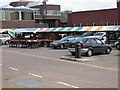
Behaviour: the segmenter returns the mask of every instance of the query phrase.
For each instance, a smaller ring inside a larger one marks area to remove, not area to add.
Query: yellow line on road
[[[77,62],[73,61],[63,60],[55,58],[48,57],[36,55],[29,54],[23,53],[19,51],[15,51],[3,50],[5,51],[13,53],[18,54],[29,56],[42,58],[45,59],[53,60],[57,61],[70,62],[68,63],[78,64],[91,67],[96,68],[107,70],[116,71],[117,71],[119,70],[115,68],[105,67],[93,64],[88,64],[81,62]]]

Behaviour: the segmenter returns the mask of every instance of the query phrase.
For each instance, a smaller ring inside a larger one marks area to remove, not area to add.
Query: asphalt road
[[[2,62],[0,65],[1,68],[2,66],[2,87],[5,88],[118,88],[118,58],[119,54],[117,50],[113,50],[109,55],[104,54],[92,56],[93,57],[87,57],[83,56],[82,58],[88,58],[91,60],[82,62],[78,61],[72,61],[60,59],[61,56],[70,56],[70,53],[66,50],[68,49],[60,50],[56,50],[49,48],[30,49],[18,48],[8,48],[7,46],[3,46],[2,49]]]

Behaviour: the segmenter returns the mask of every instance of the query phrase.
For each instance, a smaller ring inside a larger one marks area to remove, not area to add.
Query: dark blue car
[[[81,54],[84,55],[84,54],[88,56],[92,56],[94,54],[100,53],[104,53],[108,54],[112,51],[112,47],[109,45],[104,43],[99,39],[94,36],[89,36],[85,37],[81,37],[78,39],[74,41],[70,44],[69,45],[68,49],[71,54],[74,55],[75,55],[75,44],[79,44],[81,49]]]

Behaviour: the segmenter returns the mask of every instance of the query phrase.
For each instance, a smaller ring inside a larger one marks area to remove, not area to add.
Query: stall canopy
[[[16,33],[27,32],[36,33],[38,28],[22,28],[20,29],[14,29],[13,31]]]
[[[22,33],[20,32],[28,33],[29,31],[29,33],[44,32],[73,32],[88,31],[120,31],[120,26],[86,26],[84,27],[65,27],[51,28],[27,28],[13,29],[0,29],[0,33],[7,31],[8,31],[8,32],[11,36],[15,37],[15,33]]]
[[[0,33],[8,32],[9,35],[13,37],[15,37],[15,34],[18,33],[23,33],[21,32],[26,33],[36,33],[36,32],[38,28],[22,28],[20,29],[0,29]]]
[[[66,27],[52,28],[41,28],[37,29],[37,32],[74,32],[87,31],[120,31],[120,26],[87,26],[83,27]]]
[[[118,31],[120,31],[120,27],[119,26]]]

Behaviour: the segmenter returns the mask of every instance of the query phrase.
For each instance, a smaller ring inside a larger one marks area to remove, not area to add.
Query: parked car
[[[85,37],[81,37],[78,39],[74,41],[70,44],[69,43],[68,50],[72,55],[75,55],[75,44],[79,44],[81,49],[81,55],[86,55],[90,57],[91,56],[94,54],[100,53],[104,53],[108,54],[112,51],[112,47],[109,45],[104,43],[99,39],[93,36],[89,36]]]
[[[0,34],[0,39],[3,45],[4,43],[5,45],[9,44],[9,42],[11,38],[8,34]]]
[[[120,50],[120,37],[114,44],[113,46],[119,50]]]
[[[107,39],[106,34],[106,32],[98,32],[94,33],[94,36],[99,39],[101,39],[103,43],[106,43]]]
[[[77,35],[74,35],[76,36],[67,36],[59,40],[53,42],[49,45],[52,46],[54,49],[61,48],[59,49],[68,48],[68,44],[77,39],[81,36]]]

